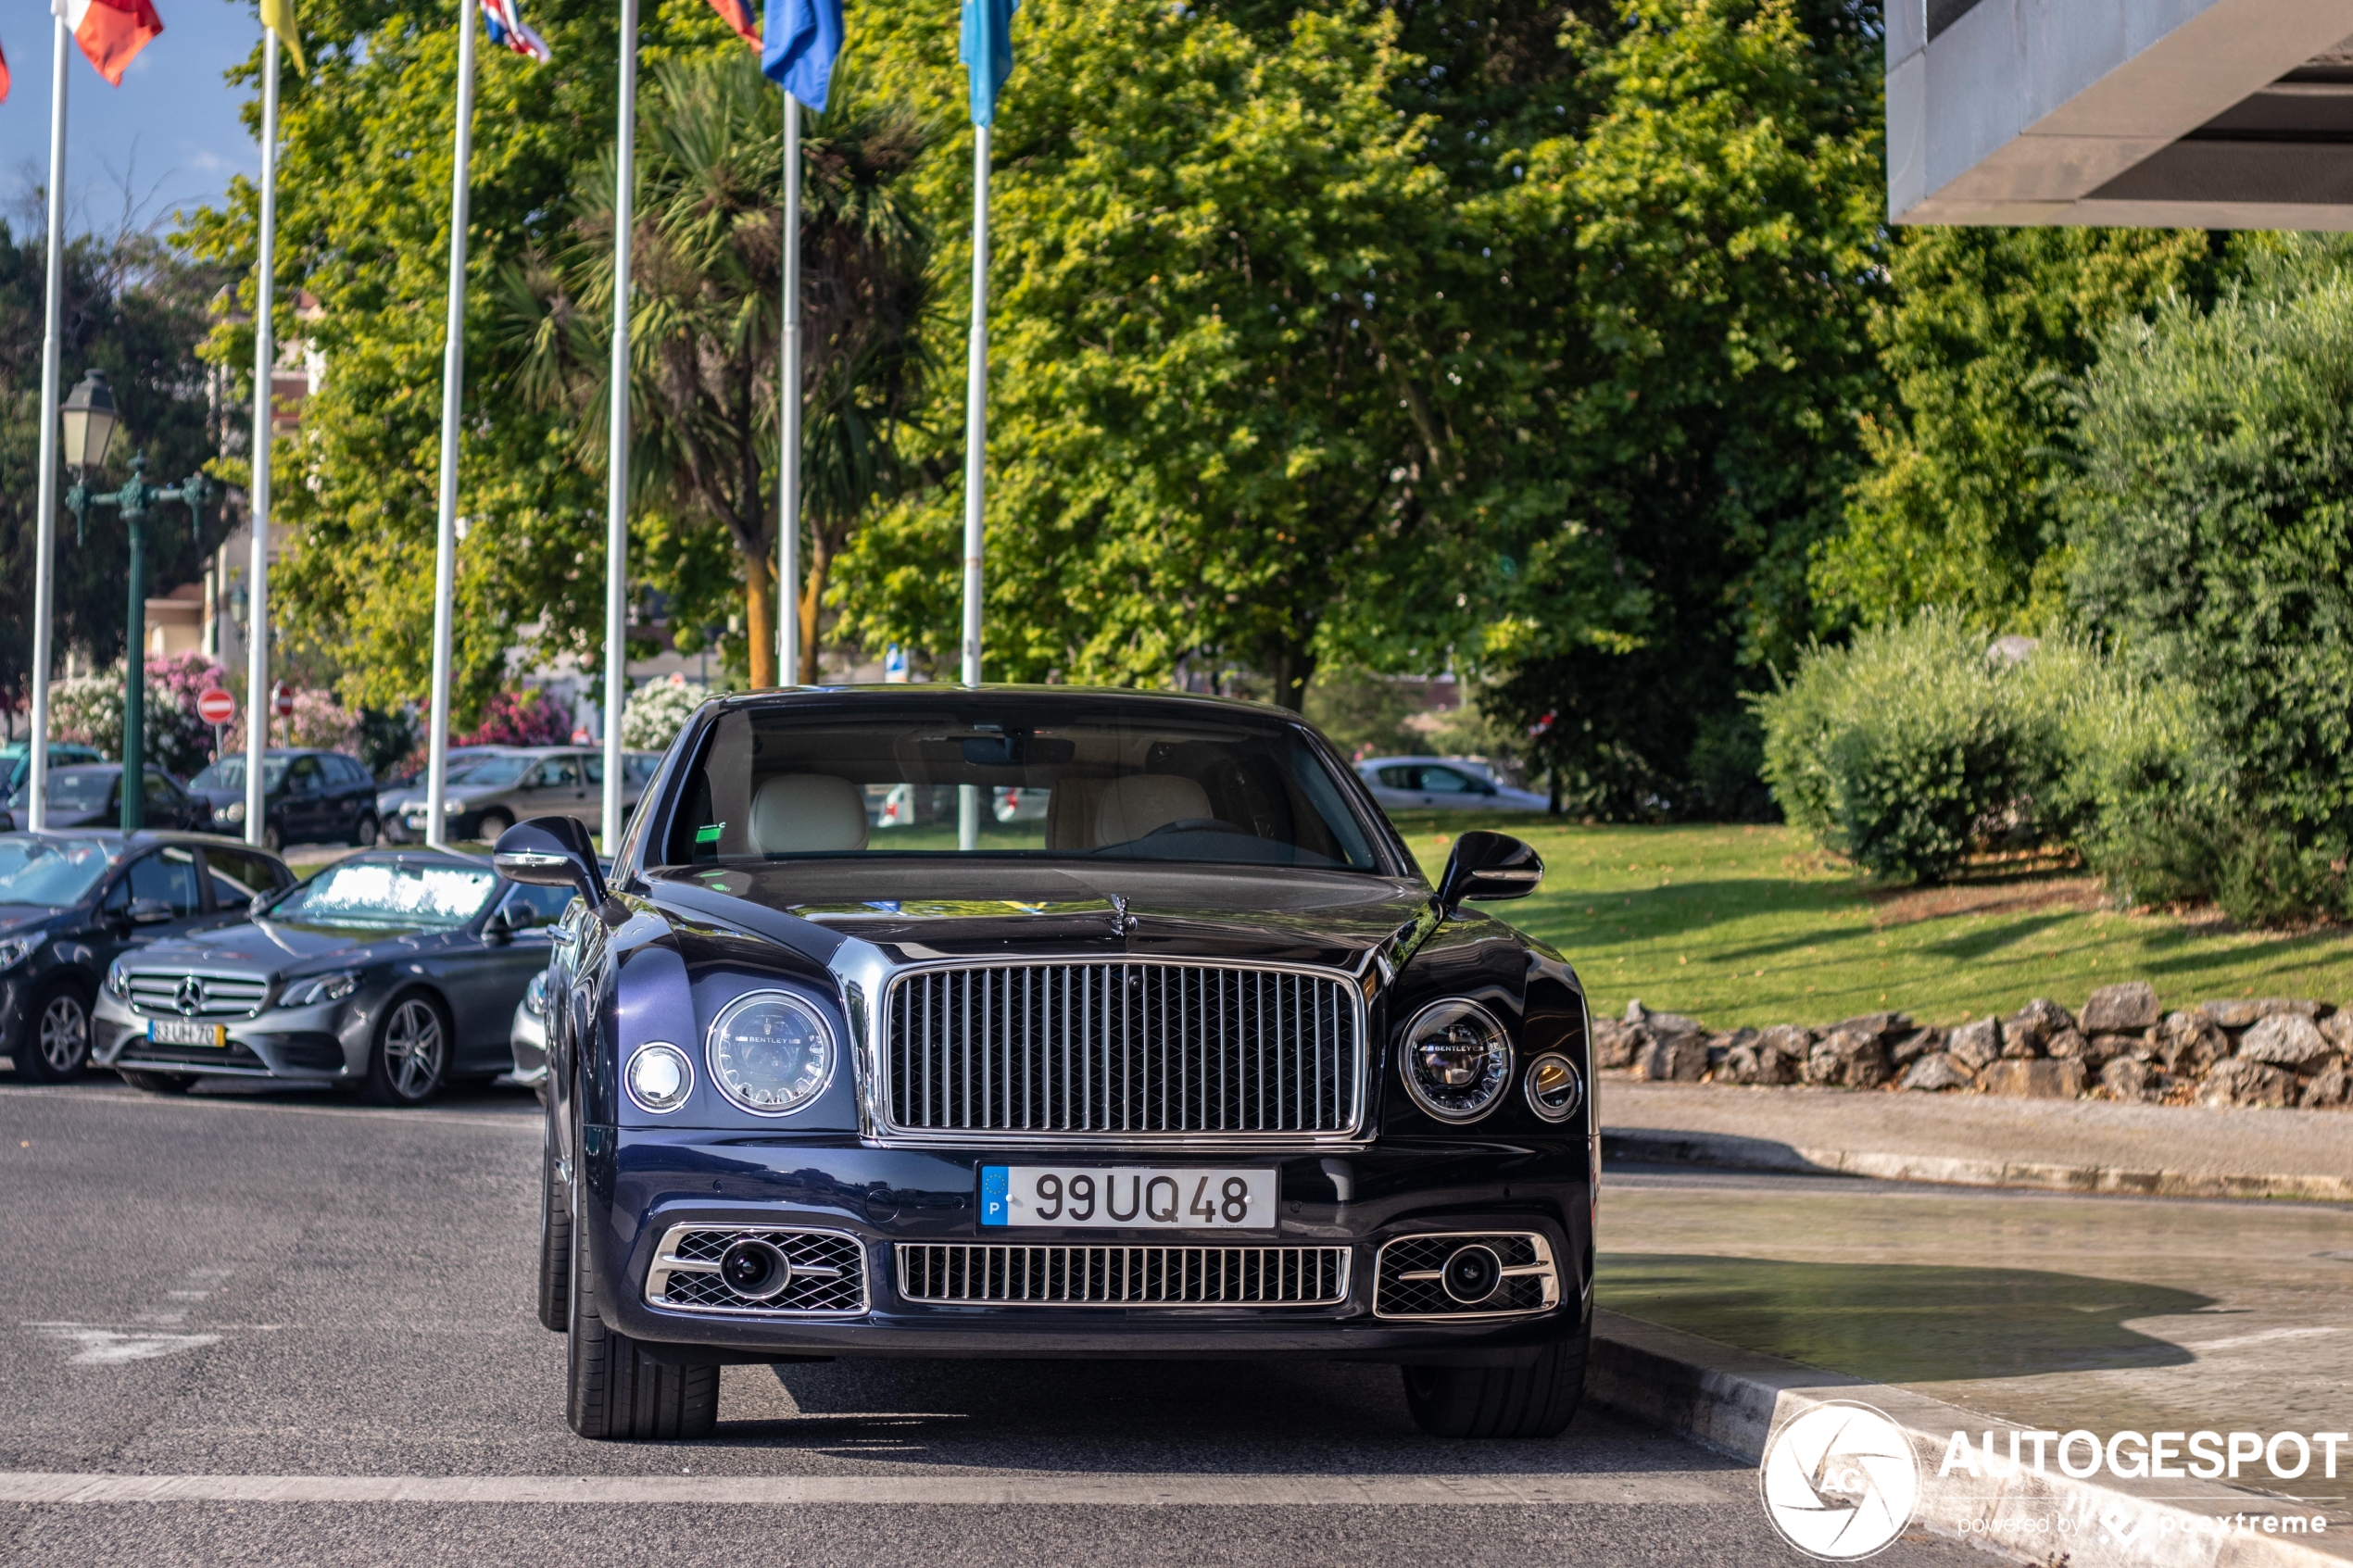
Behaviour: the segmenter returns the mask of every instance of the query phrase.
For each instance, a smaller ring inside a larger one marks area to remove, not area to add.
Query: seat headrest
[[[751,805],[748,836],[753,851],[762,854],[853,852],[867,847],[868,825],[862,791],[845,780],[834,775],[786,774],[769,777],[759,785]]]
[[[1137,774],[1116,779],[1105,790],[1097,809],[1095,841],[1099,847],[1136,840],[1172,822],[1214,815],[1205,790],[1191,779],[1167,774]]]

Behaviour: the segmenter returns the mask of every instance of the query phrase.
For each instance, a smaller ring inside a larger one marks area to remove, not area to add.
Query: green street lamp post
[[[129,577],[120,826],[127,833],[144,826],[145,523],[158,502],[182,502],[195,514],[209,496],[209,483],[199,471],[173,488],[158,488],[145,480],[144,454],[133,458],[132,477],[119,492],[93,495],[82,482],[81,471],[102,463],[115,421],[112,400],[101,372],[93,370],[75,389],[62,409],[65,460],[77,470],[77,481],[65,498],[82,533],[91,506],[114,507],[129,533]]]

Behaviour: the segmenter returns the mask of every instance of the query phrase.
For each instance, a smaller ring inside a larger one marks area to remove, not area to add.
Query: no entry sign
[[[201,693],[197,699],[196,708],[199,717],[207,723],[217,726],[224,726],[235,721],[236,703],[231,693],[219,688],[211,688]]]
[[[288,684],[282,683],[275,686],[273,693],[273,706],[276,715],[281,718],[292,717],[295,707],[295,690]]]

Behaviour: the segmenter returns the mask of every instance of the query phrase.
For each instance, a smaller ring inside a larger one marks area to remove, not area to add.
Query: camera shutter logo
[[[1783,1537],[1800,1551],[1825,1561],[1850,1561],[1871,1555],[1892,1543],[1909,1523],[1921,1491],[1919,1465],[1909,1440],[1893,1420],[1869,1405],[1833,1400],[1807,1411],[1785,1424],[1768,1444],[1760,1471],[1760,1492],[1768,1516]]]
[[[178,1010],[185,1017],[195,1017],[202,1009],[205,999],[205,987],[201,977],[191,975],[183,977],[178,987],[175,999]]]

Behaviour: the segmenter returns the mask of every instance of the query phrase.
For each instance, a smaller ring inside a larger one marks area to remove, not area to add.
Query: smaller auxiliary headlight
[[[1434,1003],[1416,1013],[1402,1035],[1399,1070],[1410,1098],[1423,1110],[1441,1121],[1459,1123],[1476,1120],[1492,1110],[1509,1089],[1514,1055],[1507,1034],[1492,1015],[1473,1001],[1456,999]]]
[[[1531,1110],[1541,1119],[1556,1123],[1569,1120],[1583,1103],[1581,1077],[1568,1058],[1557,1052],[1546,1052],[1530,1062],[1524,1076],[1525,1094]]]
[[[693,1071],[686,1052],[666,1042],[654,1042],[639,1047],[630,1059],[624,1077],[630,1098],[641,1109],[657,1115],[673,1111],[686,1103],[693,1085]]]

